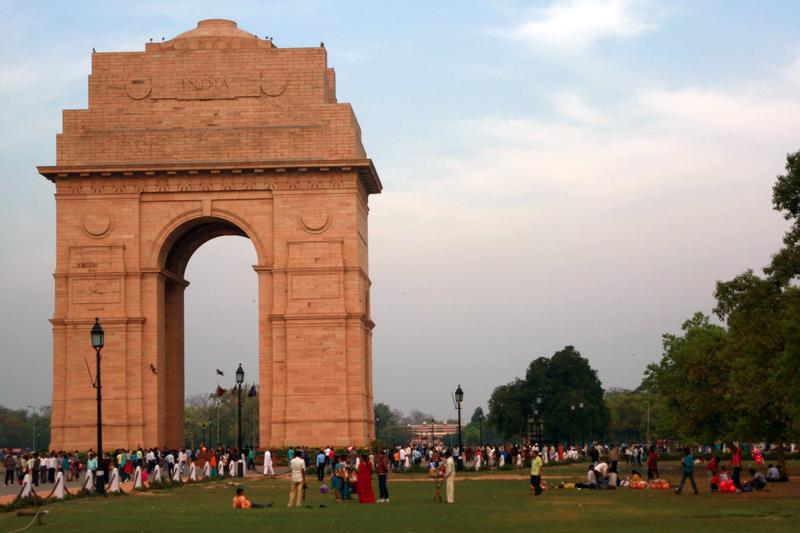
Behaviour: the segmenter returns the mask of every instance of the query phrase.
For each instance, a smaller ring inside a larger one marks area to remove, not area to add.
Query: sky
[[[523,375],[530,361],[573,344],[597,371],[604,387],[637,387],[647,365],[661,357],[661,335],[676,331],[696,311],[712,313],[714,284],[750,268],[761,269],[778,248],[788,223],[771,208],[771,186],[784,167],[786,153],[800,150],[800,3],[793,1],[745,1],[587,0],[419,2],[266,1],[256,2],[0,2],[0,180],[0,362],[3,368],[0,404],[15,407],[50,403],[55,222],[54,186],[36,172],[35,166],[53,164],[62,109],[86,108],[91,51],[142,51],[147,40],[173,37],[206,18],[233,18],[240,27],[285,47],[325,45],[337,76],[337,99],[353,104],[363,132],[363,142],[383,181],[384,193],[370,198],[370,262],[375,400],[406,411],[416,408],[444,418],[455,416],[449,392],[462,384],[467,415],[487,402],[493,388]],[[240,361],[252,377],[257,367],[255,254],[249,240],[226,236],[206,243],[191,259],[186,275],[186,393],[212,391],[218,383],[211,368],[227,368],[226,380]]]

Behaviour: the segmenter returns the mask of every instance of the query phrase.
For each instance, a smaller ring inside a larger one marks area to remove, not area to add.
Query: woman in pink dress
[[[362,503],[375,503],[374,491],[371,484],[372,472],[372,467],[366,454],[362,454],[357,473],[357,482],[359,502]]]

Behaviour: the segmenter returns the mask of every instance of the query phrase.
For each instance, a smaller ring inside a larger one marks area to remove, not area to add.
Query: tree
[[[643,393],[629,390],[615,390],[606,392],[604,399],[609,416],[608,436],[612,442],[621,443],[631,443],[645,441],[646,433],[647,399]]]
[[[426,421],[430,421],[430,420],[434,419],[433,415],[428,414],[416,409],[412,409],[409,414],[409,418],[413,424],[420,424]]]
[[[792,221],[790,228],[784,236],[782,248],[773,256],[770,264],[765,270],[765,274],[782,288],[787,288],[792,280],[796,280],[800,273],[800,151],[792,154],[787,154],[786,174],[778,176],[773,187],[773,208],[777,211],[781,212],[786,220]]]
[[[391,408],[388,404],[382,403],[374,404],[374,411],[376,422],[376,439],[381,442],[387,444],[400,443],[404,444],[408,442],[408,429],[409,419],[405,417],[401,410]]]
[[[724,327],[710,322],[709,318],[701,313],[697,313],[682,325],[683,335],[665,334],[662,343],[664,351],[661,362],[648,365],[645,380],[650,389],[665,399],[663,418],[668,426],[674,431],[674,436],[693,441],[711,442],[720,437],[724,422],[730,415],[725,396],[729,367],[729,362],[722,353],[726,340],[726,332]]]
[[[570,440],[574,441],[604,436],[608,422],[608,412],[603,400],[603,389],[595,371],[573,346],[567,346],[549,358],[540,357],[531,362],[526,372],[525,380],[519,379],[495,389],[489,401],[489,423],[507,438],[524,437],[528,432],[528,418],[538,419],[535,410],[541,418],[545,440]],[[543,399],[541,404],[536,403],[537,398]]]
[[[36,442],[36,447],[38,451],[47,450],[50,442],[50,406],[41,407],[38,412],[32,413],[25,409],[12,409],[0,406],[0,448],[32,448],[35,424]]]
[[[470,419],[470,423],[478,424],[482,419],[485,419],[485,416],[482,407],[478,406],[475,410],[472,415]]]
[[[218,397],[216,393],[206,394],[199,394],[187,399],[184,412],[184,446],[197,446],[201,444],[208,446],[214,446],[218,444],[235,447],[237,439],[238,392],[235,388],[226,390],[223,395]],[[258,446],[259,416],[259,407],[258,396],[249,397],[248,393],[253,385],[245,383],[242,386],[242,430],[243,446]]]
[[[518,379],[508,384],[499,386],[495,388],[489,400],[489,412],[488,423],[500,433],[508,438],[519,437],[525,435],[526,411],[523,405],[530,401],[525,381]]]

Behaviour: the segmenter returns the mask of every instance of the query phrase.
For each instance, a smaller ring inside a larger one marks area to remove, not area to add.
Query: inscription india
[[[261,74],[246,76],[227,76],[223,77],[188,75],[170,79],[153,79],[139,78],[129,80],[125,87],[126,94],[132,99],[139,100],[150,98],[155,100],[164,99],[190,100],[229,99],[245,97],[259,97],[263,95],[271,97],[281,96],[286,90],[288,83],[285,76]]]

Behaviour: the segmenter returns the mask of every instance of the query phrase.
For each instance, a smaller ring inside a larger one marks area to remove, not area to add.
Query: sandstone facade
[[[183,443],[184,370],[183,323],[184,270],[193,252],[208,240],[221,235],[241,235],[250,238],[258,256],[260,427],[260,446],[304,444],[365,445],[374,435],[368,261],[368,195],[381,192],[381,182],[361,143],[359,126],[350,104],[337,103],[334,70],[328,67],[325,47],[283,49],[237,28],[232,21],[209,20],[167,42],[147,44],[145,52],[93,53],[87,109],[64,111],[55,166],[39,167],[40,173],[55,183],[57,208],[52,419],[52,449],[85,449],[96,446],[96,403],[83,358],[93,361],[89,333],[94,317],[99,316],[106,332],[103,365],[104,447],[179,446]]]

